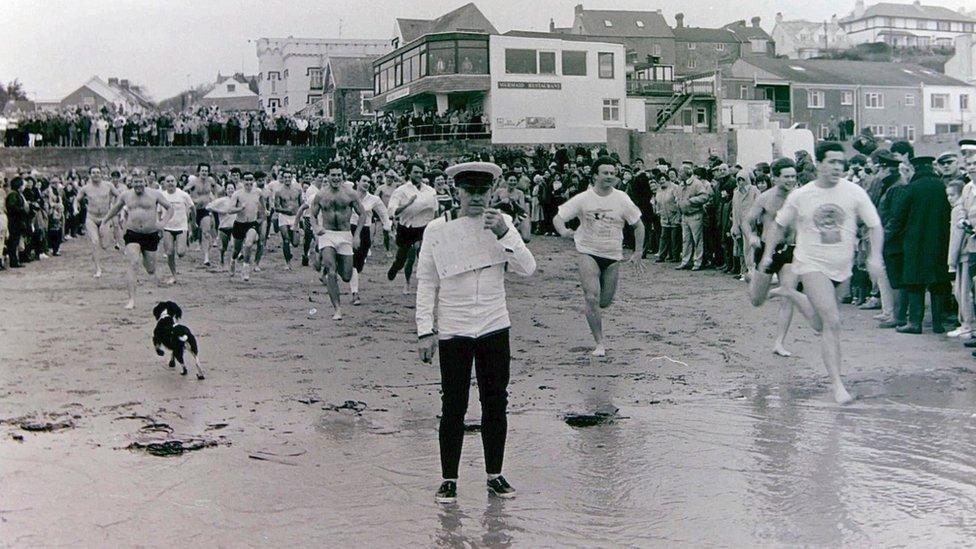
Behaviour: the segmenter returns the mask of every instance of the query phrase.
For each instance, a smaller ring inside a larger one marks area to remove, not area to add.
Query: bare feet
[[[833,391],[833,395],[836,403],[840,405],[845,405],[850,403],[854,401],[854,399],[849,393],[843,385],[839,384],[835,384]]]
[[[774,346],[773,353],[778,356],[785,357],[791,357],[792,353],[785,348],[782,342],[777,341]]]
[[[124,309],[129,310],[133,310],[134,308],[134,301],[135,300],[131,299],[125,304]]]
[[[602,343],[597,345],[591,354],[595,357],[606,357],[606,348]]]
[[[100,269],[94,273],[93,278],[97,279],[101,278],[102,273]]]
[[[411,292],[411,288],[409,282],[407,282],[404,286],[402,292],[403,295],[409,295]]]
[[[341,310],[337,309],[336,310],[333,316],[332,315],[332,320],[333,320],[337,321],[342,319],[342,317]]]
[[[353,293],[352,296],[352,305],[357,306],[361,304],[361,301],[358,293]]]
[[[166,282],[167,285],[175,285],[177,282],[176,278],[174,277],[170,277]]]

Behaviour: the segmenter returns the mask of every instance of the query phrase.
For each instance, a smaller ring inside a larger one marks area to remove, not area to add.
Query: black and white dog
[[[182,367],[181,375],[187,375],[187,370],[184,360],[184,352],[189,352],[194,360],[197,371],[197,379],[201,380],[205,379],[198,356],[198,346],[196,338],[188,328],[179,324],[182,314],[181,308],[175,303],[171,301],[157,303],[153,310],[153,314],[157,321],[153,334],[153,344],[159,356],[165,356],[165,349],[170,351],[169,367],[174,368],[177,361]]]

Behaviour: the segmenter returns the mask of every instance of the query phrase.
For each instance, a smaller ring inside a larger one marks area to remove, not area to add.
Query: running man
[[[782,208],[787,196],[796,187],[797,175],[795,164],[791,159],[784,157],[778,159],[771,164],[771,171],[773,187],[762,193],[746,214],[743,225],[744,238],[748,247],[743,256],[754,258],[749,288],[751,302],[755,306],[760,306],[766,300],[773,273],[777,275],[781,287],[792,289],[796,289],[798,280],[790,265],[795,247],[793,231],[788,231],[784,241],[773,255],[774,259],[769,272],[756,269],[764,253],[765,245],[774,226],[777,212]],[[789,357],[793,354],[785,348],[785,339],[792,320],[794,306],[790,300],[784,300],[780,307],[776,338],[772,352],[778,356]],[[763,239],[758,236],[761,223]]]
[[[197,167],[197,174],[189,176],[185,191],[191,196],[195,206],[195,230],[199,231],[198,237],[203,255],[203,265],[209,267],[211,264],[209,256],[213,234],[213,218],[206,206],[215,199],[213,186],[210,177],[210,165],[206,163],[199,163]]]
[[[351,231],[351,216],[354,211],[359,219],[367,220],[356,192],[343,185],[343,170],[338,163],[332,162],[327,166],[328,184],[319,191],[312,203],[310,210],[313,229],[318,238],[317,244],[322,260],[322,273],[320,279],[327,287],[330,300],[334,309],[333,320],[341,320],[341,315],[338,278],[341,277],[344,282],[350,282],[353,270],[353,258],[354,248],[358,248],[365,223],[358,225]]]
[[[435,189],[423,182],[425,167],[421,162],[415,160],[407,163],[407,171],[410,181],[400,186],[393,192],[387,207],[390,215],[398,218],[395,241],[397,248],[396,255],[387,275],[391,282],[400,270],[404,269],[405,277],[404,294],[410,293],[410,281],[414,263],[422,241],[426,225],[437,216],[438,206]]]
[[[359,290],[359,279],[370,251],[372,242],[371,232],[373,215],[374,211],[382,221],[384,240],[388,240],[389,231],[392,225],[387,210],[380,197],[369,192],[371,182],[369,176],[364,173],[360,177],[356,184],[356,192],[363,211],[363,216],[353,212],[350,221],[353,231],[360,230],[360,246],[355,249],[353,256],[353,269],[350,281],[350,289],[352,296],[352,305],[360,305]]]
[[[221,243],[220,250],[220,265],[222,270],[225,266],[225,255],[232,238],[233,226],[237,216],[231,213],[227,213],[231,206],[232,202],[232,197],[237,189],[233,183],[228,182],[223,191],[223,195],[208,204],[207,209],[217,215],[219,219],[218,230]]]
[[[92,166],[89,170],[89,182],[84,185],[75,199],[75,208],[79,211],[82,200],[87,199],[87,213],[85,226],[91,245],[92,258],[95,268],[94,278],[100,278],[102,273],[99,248],[107,250],[108,242],[112,234],[111,224],[102,224],[101,220],[112,208],[114,199],[118,197],[119,193],[115,186],[102,180],[100,167]]]
[[[124,308],[130,310],[134,308],[135,291],[140,258],[147,274],[151,275],[158,285],[159,281],[156,271],[155,255],[160,239],[160,230],[168,224],[173,214],[173,210],[169,203],[159,192],[146,189],[146,176],[139,170],[132,170],[132,189],[125,191],[119,198],[105,216],[96,221],[98,227],[104,226],[125,207],[128,213],[125,223],[123,240],[125,244],[125,255],[128,261],[127,279],[128,301]],[[160,207],[164,211],[161,219],[159,213]]]
[[[291,247],[293,246],[297,249],[300,244],[300,237],[297,213],[302,201],[302,189],[295,181],[290,172],[285,171],[277,189],[274,193],[274,209],[277,215],[278,229],[282,239],[283,254],[285,259],[287,270],[292,270],[292,256]]]
[[[261,214],[259,217],[258,239],[255,252],[254,272],[261,272],[260,264],[265,248],[267,240],[271,227],[271,219],[273,203],[273,192],[267,186],[267,175],[261,171],[254,172],[256,190],[261,194],[260,207]]]
[[[172,215],[163,228],[163,246],[171,276],[167,281],[167,284],[175,284],[177,280],[176,258],[184,256],[186,252],[190,212],[194,211],[194,202],[190,195],[176,186],[175,176],[169,175],[164,179],[163,196],[172,208]]]
[[[839,299],[846,294],[852,272],[859,220],[869,229],[870,249],[867,267],[872,276],[878,276],[883,266],[881,255],[884,235],[879,216],[867,193],[859,186],[842,178],[845,167],[844,149],[838,142],[822,142],[816,147],[817,179],[789,194],[783,206],[778,212],[768,238],[760,267],[761,272],[773,269],[774,252],[783,240],[786,231],[792,229],[796,236],[792,267],[803,286],[804,294],[784,286],[771,291],[769,295],[781,295],[790,299],[811,323],[814,330],[821,332],[823,360],[831,380],[834,400],[841,405],[854,400],[844,386],[840,374],[841,365]]]
[[[263,213],[262,209],[261,192],[254,187],[254,175],[250,172],[243,174],[243,188],[237,190],[231,197],[231,204],[226,213],[237,215],[232,229],[233,243],[233,248],[230,272],[231,277],[235,274],[237,261],[242,260],[242,279],[248,282],[250,274],[250,262],[252,250],[259,237],[259,221]]]
[[[592,186],[560,206],[553,224],[562,237],[574,237],[577,252],[577,265],[585,300],[585,315],[595,343],[593,356],[602,357],[607,354],[603,339],[603,330],[601,309],[606,309],[612,304],[617,287],[619,272],[619,261],[623,260],[623,229],[625,222],[634,228],[636,251],[627,261],[634,266],[638,274],[644,274],[646,267],[641,258],[646,230],[641,221],[641,212],[626,193],[615,188],[617,180],[615,163],[608,157],[600,157],[593,163],[594,181]],[[566,222],[575,218],[580,219],[580,226],[576,231],[566,228]]]

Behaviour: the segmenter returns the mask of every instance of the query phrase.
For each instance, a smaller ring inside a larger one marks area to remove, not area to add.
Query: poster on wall
[[[556,129],[555,117],[524,117],[519,119],[501,118],[497,117],[495,127],[503,129]]]

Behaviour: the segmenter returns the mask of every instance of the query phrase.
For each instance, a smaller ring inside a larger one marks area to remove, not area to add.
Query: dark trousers
[[[672,226],[670,227],[664,226],[661,233],[659,251],[659,257],[665,260],[674,261],[679,260],[681,255],[682,241],[681,226]]]
[[[63,240],[63,233],[62,229],[48,229],[47,234],[47,238],[48,244],[53,254],[58,254],[60,249],[61,244]]]
[[[906,285],[908,316],[908,324],[921,327],[925,311],[925,291],[929,292],[932,309],[932,328],[937,333],[943,331],[945,297],[950,293],[950,285],[946,284],[918,285]]]
[[[14,226],[12,223],[9,228],[9,235],[7,239],[7,248],[6,252],[10,259],[10,266],[16,266],[21,264],[20,256],[18,250],[23,233],[20,227]]]
[[[474,365],[481,402],[482,414],[481,434],[485,455],[486,473],[491,474],[500,474],[502,470],[507,429],[507,389],[510,373],[509,328],[477,338],[456,337],[439,341],[442,399],[442,412],[439,431],[439,437],[442,477],[446,479],[457,479],[464,434],[464,419],[468,404],[472,364]]]

